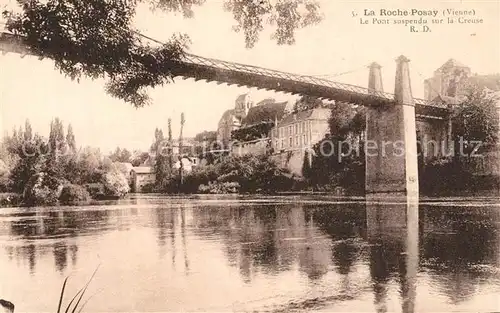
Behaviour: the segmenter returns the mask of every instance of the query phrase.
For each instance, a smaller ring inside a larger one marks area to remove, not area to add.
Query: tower
[[[471,74],[470,68],[453,59],[450,59],[434,72],[434,76],[424,81],[425,95],[425,100],[432,100],[439,96],[455,97],[460,95],[467,79]]]
[[[248,93],[238,96],[235,102],[235,115],[240,121],[245,118],[250,108],[253,107],[253,101],[252,101],[249,93]]]

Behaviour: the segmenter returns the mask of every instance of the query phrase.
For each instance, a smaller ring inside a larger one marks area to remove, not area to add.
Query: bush
[[[0,206],[3,207],[7,207],[16,206],[20,204],[22,199],[20,194],[12,193],[0,193]]]
[[[101,183],[91,183],[84,186],[92,198],[97,198],[103,195],[105,190],[104,185]]]
[[[215,183],[210,183],[207,185],[202,184],[198,188],[198,192],[201,193],[219,194],[238,193],[240,189],[240,187],[239,183],[235,182],[217,182]]]
[[[58,196],[56,191],[51,189],[47,186],[42,186],[33,189],[29,194],[29,196],[24,195],[24,204],[28,206],[43,206],[45,205],[50,206],[58,204]]]
[[[62,204],[76,204],[82,202],[86,202],[90,200],[90,193],[83,187],[78,185],[70,184],[63,187],[59,200]]]
[[[156,187],[154,183],[148,183],[146,184],[139,189],[141,189],[140,192],[145,193],[154,193],[156,191]]]
[[[62,189],[62,182],[55,179],[51,177],[44,172],[33,175],[30,179],[29,179],[24,189],[23,196],[23,204],[28,206],[47,205],[56,205]]]
[[[106,195],[111,196],[117,196],[122,197],[126,195],[130,191],[130,187],[128,183],[127,178],[121,172],[114,168],[113,168],[103,176],[103,183]]]
[[[420,188],[424,194],[434,195],[441,194],[452,194],[469,189],[473,184],[473,178],[471,174],[465,171],[458,160],[451,158],[441,158],[430,161],[424,168],[419,178],[420,184]]]

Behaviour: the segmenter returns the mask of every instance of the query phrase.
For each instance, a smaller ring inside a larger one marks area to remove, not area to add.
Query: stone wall
[[[257,155],[266,154],[268,149],[269,149],[269,144],[268,146],[269,141],[266,137],[265,139],[257,140],[248,142],[244,142],[234,143],[231,146],[231,154],[240,156],[244,155],[249,154]]]
[[[272,155],[272,159],[275,160],[280,167],[287,168],[292,173],[299,176],[302,176],[302,168],[304,160],[305,150],[294,150],[292,151],[283,152]]]

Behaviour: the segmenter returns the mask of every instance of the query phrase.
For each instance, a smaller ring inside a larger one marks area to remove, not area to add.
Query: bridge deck
[[[225,83],[229,85],[245,86],[290,93],[307,95],[325,99],[367,106],[382,106],[394,104],[394,94],[382,92],[375,92],[363,87],[341,83],[315,77],[289,73],[248,65],[202,57],[192,54],[186,54],[185,59],[173,70],[172,75],[200,80],[205,80],[209,82]],[[448,115],[449,110],[447,106],[439,104],[431,103],[425,100],[414,98],[417,118],[442,118]],[[32,54],[24,43],[22,38],[7,32],[0,32],[0,50],[4,53],[12,52],[24,55]]]

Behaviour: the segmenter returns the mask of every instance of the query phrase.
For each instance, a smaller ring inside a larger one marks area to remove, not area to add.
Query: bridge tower
[[[376,107],[370,106],[367,111],[366,128],[366,176],[365,185],[367,194],[383,194],[387,193],[394,194],[402,194],[408,196],[418,196],[418,174],[415,108],[411,87],[409,72],[409,61],[405,56],[401,56],[396,59],[397,64],[395,86],[394,104]],[[381,66],[373,62],[370,66],[368,87],[371,93],[376,94],[383,91],[381,72]]]

